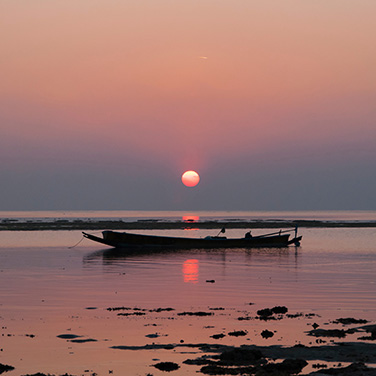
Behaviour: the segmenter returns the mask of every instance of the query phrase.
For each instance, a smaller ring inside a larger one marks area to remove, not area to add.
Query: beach
[[[1,231],[2,243],[0,250],[1,331],[0,364],[14,368],[5,372],[9,376],[42,374],[59,375],[152,375],[238,374],[320,374],[375,374],[376,285],[374,278],[376,259],[374,244],[374,227],[303,227],[299,230],[303,238],[301,246],[277,249],[193,250],[129,253],[116,251],[85,239],[75,246],[82,237],[81,230]],[[216,228],[159,229],[151,227],[134,232],[199,237],[218,232]],[[244,228],[230,228],[225,232],[228,237],[244,236]],[[263,228],[255,228],[255,232],[266,232]]]

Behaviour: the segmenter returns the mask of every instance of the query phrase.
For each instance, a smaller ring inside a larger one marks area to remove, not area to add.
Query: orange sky
[[[56,1],[25,1],[3,0],[0,5],[0,22],[3,32],[0,38],[1,57],[0,113],[1,141],[0,156],[3,164],[19,171],[37,167],[80,171],[80,166],[124,168],[124,183],[130,169],[136,178],[162,171],[165,179],[180,179],[181,171],[198,168],[204,183],[205,173],[220,176],[220,165],[231,171],[260,166],[273,174],[275,165],[282,161],[292,167],[307,163],[316,171],[329,162],[335,170],[338,163],[345,171],[345,163],[354,163],[354,169],[376,162],[376,26],[374,19],[376,4],[375,0],[243,1],[105,1],[94,0]],[[220,202],[227,197],[223,191]],[[185,195],[176,191],[178,197]]]

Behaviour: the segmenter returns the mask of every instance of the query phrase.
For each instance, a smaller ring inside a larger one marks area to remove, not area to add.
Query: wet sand
[[[111,345],[114,339],[110,337],[98,338],[96,334],[87,332],[83,335],[79,332],[84,330],[82,324],[76,327],[77,332],[70,332],[55,335],[56,340],[66,344],[72,355],[80,352],[79,347],[100,343],[105,353],[104,347],[115,353],[118,352],[120,359],[138,358],[137,353],[148,353],[150,372],[136,374],[145,376],[160,375],[167,371],[173,374],[230,375],[280,376],[297,375],[349,375],[353,376],[376,375],[376,368],[370,367],[366,364],[376,365],[376,324],[363,319],[343,318],[332,321],[324,321],[317,313],[289,313],[288,308],[284,306],[284,313],[273,313],[266,315],[261,313],[274,308],[265,308],[261,310],[249,310],[246,321],[254,322],[257,330],[278,323],[272,335],[278,335],[279,328],[283,326],[285,321],[304,320],[307,330],[302,333],[294,333],[299,338],[293,346],[283,345],[284,339],[280,339],[281,343],[268,345],[267,341],[262,345],[250,344],[248,340],[249,322],[240,323],[244,330],[228,331],[232,324],[227,319],[227,326],[220,328],[216,327],[215,316],[226,315],[230,317],[235,309],[219,307],[208,307],[206,311],[180,311],[170,307],[147,308],[118,306],[120,307],[85,307],[86,312],[96,312],[96,316],[113,324],[126,320],[134,326],[147,327],[151,333],[145,336],[139,331],[139,337],[147,337],[147,343],[143,345],[133,345],[128,342],[139,342],[139,338],[132,336],[122,340],[128,344]],[[183,333],[172,333],[169,322],[180,319],[187,321],[196,316],[195,325],[202,325],[202,331],[207,332],[208,341],[199,343],[186,341]],[[54,373],[47,372],[48,365],[40,364],[37,372],[33,371],[29,373],[21,372],[6,360],[7,346],[6,340],[1,351],[5,353],[0,359],[0,373],[6,372],[10,375],[33,376],[54,375],[79,376],[71,371],[70,363],[66,364],[66,372]],[[96,368],[96,359],[92,359],[91,368],[84,371],[84,375],[102,376],[106,374],[124,375],[124,371],[120,372],[113,368],[97,373]],[[36,330],[31,334],[17,335],[29,339],[29,346],[24,347],[22,351],[27,351],[43,334]],[[3,326],[1,335],[9,338],[18,336]],[[308,345],[300,344],[301,336],[312,337]],[[317,320],[325,329],[312,329]],[[212,332],[220,330],[222,336],[208,336]],[[235,346],[231,341],[231,337],[240,337]],[[341,331],[345,333],[345,337],[352,337],[347,340],[337,334]],[[71,315],[71,326],[75,324],[77,317]],[[181,340],[168,341],[174,335]],[[213,325],[208,325],[208,317],[212,318]],[[359,325],[359,322],[366,322],[366,325]],[[105,310],[108,315],[102,315]]]

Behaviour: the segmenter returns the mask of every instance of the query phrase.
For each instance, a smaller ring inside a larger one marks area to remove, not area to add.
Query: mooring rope
[[[80,244],[84,239],[84,237],[82,237],[79,241],[79,242],[72,246],[68,247],[68,249],[70,249],[74,248]]]

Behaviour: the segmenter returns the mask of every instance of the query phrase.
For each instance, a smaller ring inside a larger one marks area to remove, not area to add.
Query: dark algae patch
[[[25,374],[20,376],[56,376],[52,374],[46,374],[38,372],[39,373],[31,374]],[[55,375],[58,376],[76,376],[71,374],[66,373],[61,375]],[[96,376],[96,374],[92,374],[94,375]]]
[[[284,314],[288,312],[288,308],[284,306],[276,306],[271,309],[272,313],[277,314]]]
[[[368,321],[363,319],[347,318],[340,318],[334,321],[333,322],[333,323],[337,323],[345,325],[356,324],[364,324],[368,323]]]
[[[358,363],[353,363],[350,365],[346,367],[338,368],[333,368],[325,369],[325,371],[321,371],[313,372],[308,375],[310,375],[314,376],[315,375],[322,375],[327,376],[327,375],[350,376],[375,376],[376,374],[376,369],[374,368],[367,367],[364,363],[360,362],[356,362]]]
[[[162,371],[170,372],[173,371],[177,370],[181,367],[179,365],[173,362],[161,362],[159,363],[153,365],[153,366],[158,369]]]
[[[127,310],[127,311],[131,310],[136,311],[140,311],[144,312],[149,311],[146,309],[135,307],[134,308],[121,306],[122,307],[110,307],[106,309],[109,311],[118,311]]]
[[[278,320],[282,319],[282,315],[287,313],[288,312],[288,308],[284,306],[276,306],[272,308],[265,308],[257,311],[258,318],[261,320]],[[274,316],[274,315],[278,315],[279,316]]]
[[[183,312],[176,314],[179,316],[210,316],[214,314],[211,312],[197,311],[199,312]]]
[[[133,312],[129,313],[118,313],[117,316],[144,316],[147,314],[144,312]]]
[[[11,371],[15,369],[13,366],[7,365],[0,363],[0,374],[6,372]]]
[[[261,336],[266,339],[269,338],[273,337],[274,335],[275,334],[271,331],[264,329],[266,330],[264,330],[261,332]]]
[[[158,313],[175,311],[175,309],[170,307],[164,308],[161,307],[153,309],[149,309],[134,307],[118,306],[120,307],[110,307],[106,308],[106,310],[112,312],[125,311],[127,312],[121,312],[117,313],[117,316],[146,316],[148,312],[149,313]]]
[[[201,373],[211,375],[253,375],[258,376],[275,375],[286,376],[300,373],[304,367],[309,363],[302,359],[285,359],[280,363],[269,362],[261,351],[256,349],[235,348],[233,349],[224,351],[217,357],[212,357],[218,359],[218,360],[209,361],[207,365],[203,366],[200,370]]]
[[[77,343],[82,343],[93,342],[97,342],[97,340],[95,339],[90,338],[86,339],[76,339],[70,340],[70,342]]]
[[[273,314],[272,310],[268,308],[264,308],[266,309],[262,309],[257,311],[257,315],[258,315],[262,318],[266,318],[272,316]]]
[[[238,330],[240,331],[233,331],[228,333],[229,336],[239,337],[240,336],[245,336],[249,333],[248,332],[243,330]]]
[[[219,364],[228,366],[239,365],[259,364],[265,362],[262,352],[258,350],[251,349],[237,348],[232,349],[224,351],[219,355]]]
[[[65,339],[72,340],[70,339],[75,339],[81,337],[81,336],[73,334],[61,334],[56,337],[58,338]]]
[[[169,307],[165,308],[161,308],[153,309],[149,310],[149,312],[158,312],[156,313],[164,312],[168,312],[173,311],[176,309]]]
[[[97,342],[97,340],[89,338],[81,338],[83,337],[78,335],[72,334],[60,334],[62,335],[58,335],[57,338],[65,339],[69,341],[69,342],[78,343]]]
[[[349,332],[342,329],[315,329],[308,332],[308,335],[318,337],[328,337],[345,338],[348,333]]]
[[[226,335],[222,333],[218,334],[215,334],[211,336],[211,338],[216,339],[220,339],[225,337]]]

